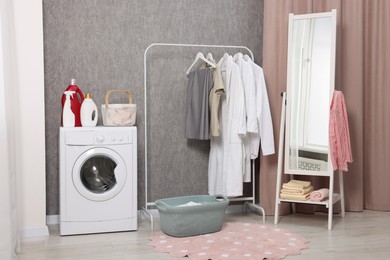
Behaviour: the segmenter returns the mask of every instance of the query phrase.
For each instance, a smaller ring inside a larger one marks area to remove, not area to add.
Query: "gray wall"
[[[133,94],[133,101],[138,107],[137,121],[138,129],[138,199],[139,207],[144,205],[144,126],[143,56],[145,50],[151,43],[158,42],[229,45],[245,45],[253,51],[256,63],[261,63],[263,14],[263,0],[257,0],[74,0],[43,0],[44,26],[46,137],[47,181],[47,215],[59,214],[58,195],[58,130],[60,126],[61,110],[60,98],[71,78],[75,78],[83,93],[90,92],[98,107],[103,104],[106,91],[112,89],[130,89]],[[148,155],[149,191],[148,202],[165,197],[207,193],[207,172],[209,141],[185,140],[184,135],[185,100],[187,79],[185,73],[198,51],[211,52],[216,60],[226,51],[233,54],[238,50],[224,50],[208,48],[197,48],[153,47],[148,54],[148,89],[147,93],[148,105]],[[111,103],[124,103],[127,99],[117,96],[112,96]],[[98,125],[103,124],[100,117]]]

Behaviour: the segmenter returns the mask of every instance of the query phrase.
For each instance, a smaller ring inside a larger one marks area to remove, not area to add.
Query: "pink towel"
[[[329,147],[331,154],[331,158],[334,170],[339,169],[343,171],[348,171],[348,167],[347,163],[352,163],[352,153],[350,141],[349,127],[348,122],[346,106],[344,96],[341,91],[334,91],[331,105],[330,109],[329,128]]]
[[[310,196],[310,200],[318,202],[328,198],[329,196],[329,189],[325,188],[321,188],[323,189],[316,190],[312,192],[311,192]]]

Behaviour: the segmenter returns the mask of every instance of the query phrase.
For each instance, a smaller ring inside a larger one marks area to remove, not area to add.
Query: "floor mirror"
[[[337,10],[330,11],[332,12],[304,14],[299,15],[289,14],[287,78],[287,91],[282,94],[282,108],[277,175],[275,210],[275,224],[279,223],[279,207],[281,203],[292,203],[294,212],[295,203],[304,203],[324,205],[328,208],[328,229],[332,229],[333,204],[341,201],[342,215],[344,217],[344,198],[342,173],[338,172],[340,189],[339,193],[334,193],[334,174],[329,151],[329,136],[328,129],[331,99],[335,86],[336,35],[337,27]],[[327,176],[329,180],[329,199],[319,202],[308,199],[281,199],[281,193],[283,174],[288,174],[290,180],[294,180],[297,175],[318,176]]]

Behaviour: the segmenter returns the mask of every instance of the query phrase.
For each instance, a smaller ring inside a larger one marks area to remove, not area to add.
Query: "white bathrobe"
[[[256,159],[258,155],[260,143],[261,142],[262,155],[270,155],[275,153],[274,142],[273,127],[268,97],[265,80],[262,68],[249,59],[247,59],[247,62],[252,65],[254,75],[255,83],[257,108],[256,111],[258,122],[259,129],[259,133],[250,133],[249,137],[251,146],[250,153],[251,159]]]
[[[258,123],[256,111],[256,88],[255,84],[254,73],[251,64],[245,61],[242,53],[237,53],[234,57],[234,62],[238,65],[241,75],[243,85],[244,89],[245,104],[246,112],[246,118],[247,132],[254,133],[258,133]]]
[[[256,89],[253,69],[251,64],[245,61],[242,53],[237,53],[234,57],[234,61],[238,66],[240,70],[241,75],[244,89],[245,105],[246,111],[246,119],[247,133],[259,133],[258,127],[257,110],[256,93]],[[245,152],[244,167],[244,171],[243,182],[251,182],[251,149],[250,138],[249,134],[247,134],[243,140]]]
[[[220,137],[211,137],[210,141],[209,170],[208,168],[209,184],[209,195],[221,194],[227,196],[242,196],[243,192],[244,149],[241,137],[246,135],[246,121],[244,92],[240,73],[238,67],[234,62],[231,56],[225,54],[218,64],[221,69],[222,77],[225,89],[225,95],[221,97],[220,110]]]

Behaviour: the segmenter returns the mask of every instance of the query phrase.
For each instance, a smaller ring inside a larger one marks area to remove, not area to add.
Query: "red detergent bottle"
[[[84,96],[82,92],[79,88],[75,83],[75,79],[72,79],[70,84],[65,91],[74,91],[73,97],[70,102],[71,102],[71,109],[73,113],[75,116],[75,126],[78,127],[82,126],[81,123],[80,113],[81,105],[84,99]],[[63,94],[62,97],[61,103],[63,109],[66,98],[65,94]]]

